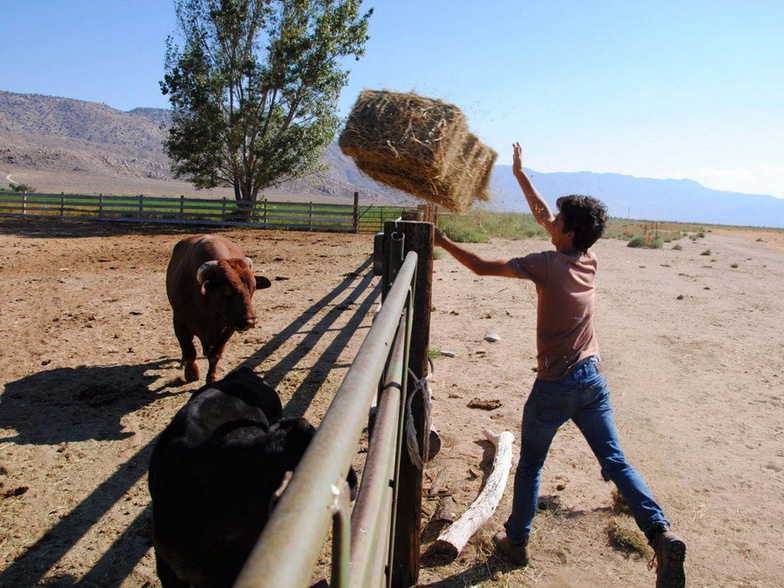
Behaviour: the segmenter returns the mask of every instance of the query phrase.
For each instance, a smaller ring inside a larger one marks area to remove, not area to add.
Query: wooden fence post
[[[405,403],[408,403],[418,381],[428,375],[429,367],[428,357],[432,295],[432,257],[434,233],[432,223],[410,221],[385,223],[385,235],[397,232],[404,234],[404,256],[410,251],[416,251],[418,255],[411,337],[408,367],[414,374],[410,376],[408,389],[405,393]],[[393,543],[393,561],[391,574],[391,586],[395,588],[406,588],[417,584],[420,562],[423,470],[412,462],[404,443],[400,459]],[[411,406],[422,465],[426,462],[429,452],[429,424],[426,418],[426,408],[430,402],[429,397],[425,398],[425,388],[413,396]]]
[[[359,230],[359,192],[355,190],[354,194],[353,211],[353,232],[358,234]]]

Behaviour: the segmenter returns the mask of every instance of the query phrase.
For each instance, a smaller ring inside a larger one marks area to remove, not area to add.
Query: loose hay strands
[[[647,544],[644,535],[628,523],[624,524],[618,518],[614,517],[607,523],[606,532],[610,543],[617,548],[628,553],[635,553],[644,558],[648,558],[652,557],[653,551]]]
[[[478,140],[468,129],[465,116],[456,106],[410,93],[364,90],[357,100],[339,140],[339,145],[344,154],[352,157],[360,170],[375,180],[444,206],[454,211],[463,212],[471,206],[473,199],[489,200],[488,183],[497,154]]]

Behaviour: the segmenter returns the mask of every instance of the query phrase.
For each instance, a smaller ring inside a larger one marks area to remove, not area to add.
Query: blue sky
[[[362,6],[375,8],[365,58],[350,63],[351,77],[341,99],[341,114],[347,115],[361,88],[412,91],[456,104],[467,114],[471,129],[499,153],[499,163],[510,164],[512,142],[523,143],[525,166],[541,172],[566,171],[612,172],[643,177],[693,179],[711,188],[784,197],[784,20],[784,2],[770,0],[365,0]],[[6,41],[0,55],[0,89],[23,93],[36,93],[101,102],[123,111],[140,106],[169,107],[159,90],[166,36],[175,32],[173,5],[168,0],[0,0],[0,37]]]

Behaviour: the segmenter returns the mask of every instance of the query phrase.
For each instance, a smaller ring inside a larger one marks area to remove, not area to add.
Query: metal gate
[[[309,586],[320,554],[326,542],[332,525],[332,587],[413,586],[418,579],[421,524],[422,469],[429,452],[429,393],[426,385],[431,299],[433,224],[422,222],[386,222],[383,239],[382,289],[383,305],[309,447],[234,586],[241,588],[300,588]],[[346,479],[375,396],[378,404],[357,500],[352,511]]]

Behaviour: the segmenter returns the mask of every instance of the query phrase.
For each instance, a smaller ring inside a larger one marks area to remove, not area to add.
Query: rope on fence
[[[406,443],[410,459],[413,465],[419,470],[424,470],[424,462],[420,456],[421,454],[416,432],[412,409],[412,405],[413,399],[417,393],[422,393],[423,397],[424,415],[425,424],[424,431],[424,435],[429,435],[431,427],[431,413],[432,405],[429,387],[429,378],[432,373],[432,369],[430,374],[416,381],[414,389],[409,396],[406,405],[405,425]],[[409,367],[409,375],[413,380],[417,377]]]

